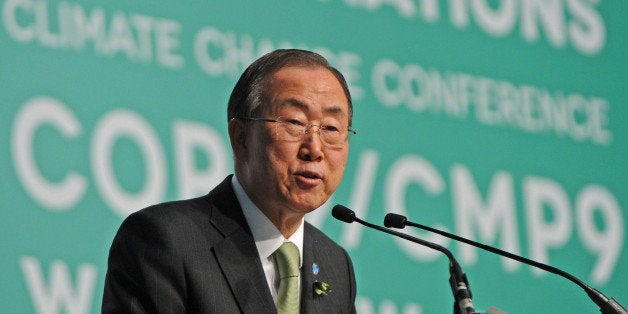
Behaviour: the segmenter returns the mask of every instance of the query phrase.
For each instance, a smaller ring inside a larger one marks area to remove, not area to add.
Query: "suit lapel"
[[[309,230],[311,226],[306,223],[304,238],[302,274],[302,280],[301,309],[301,313],[328,313],[336,311],[332,308],[328,308],[329,304],[325,302],[325,298],[318,296],[314,293],[314,281],[325,281],[326,279],[320,277],[319,272],[321,268],[329,267],[333,267],[333,265],[329,265],[323,261],[319,261],[318,257],[325,252],[320,252],[321,248],[317,245],[317,241],[312,235],[313,233]]]
[[[243,234],[242,229],[240,232],[232,234],[213,249],[221,268],[242,311],[246,313],[261,312],[265,309],[269,311],[274,311],[275,307],[266,280],[254,243],[251,246],[250,235]]]
[[[224,240],[216,244],[213,249],[216,258],[242,311],[246,313],[275,312],[275,305],[271,296],[254,240],[231,186],[231,175],[209,195],[213,206],[210,221],[223,234]]]
[[[302,269],[302,280],[301,313],[351,313],[350,306],[354,300],[355,292],[352,288],[355,282],[352,276],[353,273],[351,269],[347,268],[347,261],[340,256],[342,253],[337,246],[313,226],[306,222],[304,236],[304,259]],[[314,291],[314,281],[324,282],[330,284],[331,292],[327,295],[316,295]]]
[[[313,240],[306,229],[304,233],[303,256],[303,261],[301,273],[302,277],[301,288],[301,312],[304,313],[316,312],[315,310],[318,300],[314,298],[313,288],[314,276],[312,271],[312,267],[314,256],[313,248],[314,248]]]

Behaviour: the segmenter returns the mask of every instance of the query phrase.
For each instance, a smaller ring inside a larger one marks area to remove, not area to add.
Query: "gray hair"
[[[295,67],[322,68],[329,70],[338,80],[342,87],[348,102],[349,110],[349,126],[352,122],[353,110],[351,97],[347,83],[343,75],[335,68],[331,66],[325,58],[314,52],[297,49],[279,49],[266,54],[255,61],[246,69],[237,82],[230,96],[227,109],[228,121],[234,118],[252,117],[252,115],[261,111],[262,105],[268,101],[265,91],[266,83],[268,78],[281,68],[295,66]]]

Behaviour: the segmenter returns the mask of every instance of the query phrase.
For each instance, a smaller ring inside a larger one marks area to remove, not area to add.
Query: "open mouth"
[[[297,180],[301,183],[309,185],[317,185],[320,181],[322,178],[318,173],[309,171],[302,171],[304,172],[300,172],[296,173],[297,177],[301,178]]]
[[[319,178],[318,175],[317,175],[313,173],[300,173],[298,174],[306,178],[316,179]]]

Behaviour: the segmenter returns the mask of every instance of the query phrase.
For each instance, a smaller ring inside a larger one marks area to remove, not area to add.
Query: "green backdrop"
[[[418,0],[200,1],[194,2],[1,0],[0,49],[0,270],[0,311],[4,313],[99,313],[109,245],[124,216],[151,203],[202,195],[232,171],[230,149],[226,135],[226,100],[243,68],[263,53],[281,47],[309,48],[322,53],[347,76],[355,101],[354,136],[344,181],[327,205],[307,218],[344,246],[354,261],[358,286],[357,308],[359,313],[450,313],[453,301],[448,285],[447,259],[442,255],[355,224],[344,224],[330,217],[330,208],[337,203],[351,207],[361,218],[381,225],[386,212],[403,213],[413,221],[433,226],[561,268],[627,306],[628,254],[625,248],[628,196],[626,84],[628,80],[626,2],[590,0]],[[567,280],[422,231],[406,229],[408,233],[446,246],[454,253],[470,280],[476,310],[494,306],[509,313],[546,313],[599,312],[581,289]]]

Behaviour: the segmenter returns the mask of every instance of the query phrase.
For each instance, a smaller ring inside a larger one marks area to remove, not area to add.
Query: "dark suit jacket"
[[[102,308],[103,313],[277,313],[269,290],[253,238],[231,185],[231,175],[206,196],[193,199],[166,203],[152,206],[132,214],[122,224],[110,248]],[[310,224],[306,223],[304,235],[301,308],[301,313],[355,313],[356,286],[352,264],[347,252]],[[332,291],[325,296],[316,296],[313,290],[313,283],[317,280],[330,284]],[[318,264],[319,272],[315,275],[312,270],[313,263]]]

